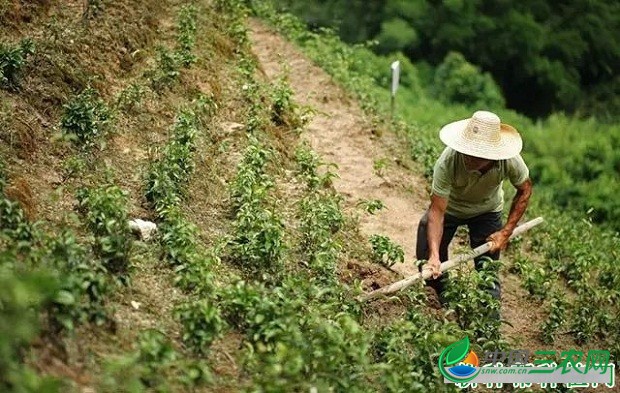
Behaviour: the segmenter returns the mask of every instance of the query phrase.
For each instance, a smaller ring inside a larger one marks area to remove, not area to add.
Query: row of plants
[[[158,237],[165,261],[175,272],[174,283],[186,292],[188,299],[177,305],[173,311],[174,317],[183,328],[181,336],[185,348],[175,350],[169,337],[159,330],[149,330],[141,332],[134,351],[110,358],[107,363],[105,377],[101,384],[104,389],[118,389],[118,380],[124,380],[136,391],[175,391],[180,383],[188,389],[213,382],[211,371],[206,361],[202,356],[207,354],[211,343],[221,335],[226,325],[212,299],[215,281],[212,268],[219,262],[219,253],[216,248],[205,250],[198,243],[198,230],[184,214],[182,204],[187,195],[187,187],[195,168],[195,155],[197,142],[206,128],[209,120],[215,113],[217,105],[211,96],[200,95],[188,105],[179,110],[169,132],[169,140],[152,163],[145,177],[145,197],[153,210],[158,222]],[[150,88],[158,94],[166,88],[172,88],[177,81],[182,67],[189,68],[199,60],[194,52],[197,30],[197,7],[191,3],[180,7],[177,19],[177,45],[174,51],[161,47],[155,68],[148,71],[144,75],[150,82]],[[116,105],[123,110],[132,111],[143,98],[148,89],[139,83],[134,83],[120,93]]]
[[[341,211],[342,196],[330,189],[332,179],[337,176],[330,165],[324,163],[316,153],[306,144],[302,144],[296,149],[295,156],[298,176],[305,182],[306,189],[305,194],[298,204],[298,214],[300,223],[299,230],[302,236],[300,244],[300,252],[304,257],[303,263],[316,273],[317,277],[326,281],[336,280],[337,267],[341,245],[335,239],[335,235],[342,227],[344,223],[344,217]]]
[[[433,364],[443,344],[452,338],[447,335],[431,335],[443,330],[422,312],[422,303],[417,304],[419,313],[411,317],[424,319],[434,330],[420,331],[414,322],[406,327],[375,335],[373,327],[363,327],[363,310],[354,296],[359,292],[339,282],[336,276],[341,255],[338,234],[342,229],[345,218],[341,210],[341,197],[330,188],[335,172],[304,143],[295,152],[295,176],[303,185],[302,193],[293,200],[278,200],[274,170],[287,165],[283,157],[267,147],[274,136],[266,132],[271,125],[295,129],[294,124],[281,124],[279,116],[271,116],[273,107],[259,82],[254,79],[253,62],[244,60],[240,52],[245,97],[249,106],[246,127],[250,143],[240,160],[237,173],[230,187],[230,199],[236,221],[229,245],[233,249],[241,247],[242,254],[229,254],[232,266],[241,267],[242,277],[221,288],[219,292],[221,309],[229,326],[243,335],[243,372],[251,378],[245,388],[250,391],[295,391],[302,390],[369,391],[385,386],[387,391],[402,391],[410,386],[422,391],[431,379],[439,391],[451,390],[434,371]],[[296,205],[296,225],[270,225],[276,211],[283,211],[283,204]],[[417,340],[403,339],[401,347],[392,346],[389,355],[374,355],[381,342],[399,340],[405,332]],[[229,18],[234,14],[243,19],[247,12],[241,2],[230,2],[222,11]],[[264,263],[266,255],[276,255],[280,269],[272,273],[270,265]],[[278,83],[283,93],[290,89],[281,79]],[[238,226],[239,220],[246,220],[248,211],[254,217]],[[284,93],[280,102],[287,102],[290,96]],[[291,239],[299,239],[295,247],[289,245]],[[240,32],[239,42],[248,42]],[[424,367],[430,374],[419,372]]]
[[[199,9],[192,3],[181,6],[178,14],[176,28],[176,46],[173,50],[163,46],[158,48],[158,57],[155,67],[145,72],[145,77],[150,81],[150,85],[153,90],[157,92],[162,92],[167,88],[171,87],[178,79],[181,73],[181,68],[189,68],[198,60],[193,51],[195,45],[197,30],[197,14]]]
[[[184,328],[183,339],[188,348],[199,354],[206,353],[211,343],[220,336],[225,326],[216,307],[211,299],[214,291],[214,278],[212,269],[219,261],[218,253],[213,250],[207,252],[198,246],[197,237],[197,229],[184,215],[181,206],[190,177],[194,169],[194,156],[201,118],[212,115],[216,105],[212,100],[202,97],[193,104],[193,108],[188,108],[181,110],[171,130],[171,137],[160,158],[153,163],[146,180],[146,198],[151,203],[160,224],[160,238],[165,259],[175,272],[175,283],[189,293],[194,294],[187,303],[179,305],[174,314]]]
[[[34,391],[58,391],[65,383],[53,378],[41,376],[23,364],[24,356],[32,340],[39,336],[59,338],[59,334],[73,331],[79,324],[90,323],[101,325],[111,320],[106,300],[118,282],[117,277],[104,266],[105,248],[97,250],[96,244],[104,245],[106,234],[101,233],[98,239],[104,241],[99,243],[78,237],[71,227],[79,226],[79,219],[72,214],[57,232],[49,233],[41,222],[32,223],[27,220],[19,203],[8,199],[4,192],[7,182],[3,169],[0,181],[1,196],[0,201],[0,243],[3,249],[1,263],[3,285],[2,298],[2,339],[3,363],[2,390],[11,392]],[[106,207],[99,206],[87,211],[92,218],[104,211]],[[47,322],[40,325],[42,315],[47,317]]]
[[[24,363],[23,353],[39,333],[39,313],[52,305],[59,292],[60,283],[52,272],[41,266],[36,266],[35,245],[39,245],[40,231],[27,220],[19,203],[11,200],[6,195],[7,179],[4,165],[0,161],[0,250],[0,280],[2,284],[0,292],[0,346],[0,387],[2,391],[31,391],[39,389],[53,391],[59,388],[58,382],[40,377],[37,373]]]
[[[157,159],[153,162],[145,178],[145,196],[155,213],[158,223],[158,234],[165,262],[175,271],[174,283],[188,294],[188,300],[178,305],[174,311],[174,317],[183,326],[182,340],[187,350],[198,356],[206,355],[212,342],[222,335],[226,326],[213,300],[215,288],[214,266],[219,263],[219,253],[216,248],[205,250],[198,244],[198,228],[184,215],[182,204],[187,195],[187,187],[195,168],[195,156],[197,141],[206,127],[207,122],[215,113],[217,106],[212,97],[200,96],[189,105],[179,111],[170,130],[170,137]],[[124,356],[112,363],[111,368],[128,361],[136,372],[136,383],[142,388],[167,389],[172,381],[177,380],[190,387],[213,382],[211,372],[206,362],[188,355],[185,350],[178,352],[173,350],[167,337],[161,332],[145,332],[138,351]],[[155,353],[143,353],[145,348]]]
[[[232,238],[229,243],[230,257],[248,276],[262,276],[264,280],[271,278],[276,281],[282,270],[283,259],[286,248],[284,240],[284,225],[282,219],[276,212],[275,201],[269,194],[274,185],[273,181],[265,171],[268,160],[272,152],[254,138],[250,142],[238,167],[237,174],[231,185],[230,195],[235,213]]]

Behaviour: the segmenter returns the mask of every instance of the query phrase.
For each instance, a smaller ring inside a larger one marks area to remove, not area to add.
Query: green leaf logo
[[[445,354],[445,362],[448,367],[457,363],[465,358],[469,352],[470,344],[468,337],[466,336],[465,338],[447,347],[444,352]]]
[[[467,336],[465,338],[445,348],[440,355],[438,360],[439,370],[445,379],[457,383],[464,383],[473,380],[480,372],[479,368],[472,374],[468,376],[451,375],[447,369],[463,360],[468,355],[470,348],[470,342]]]

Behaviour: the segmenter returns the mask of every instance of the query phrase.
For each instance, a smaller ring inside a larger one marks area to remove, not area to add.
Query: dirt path
[[[403,274],[414,272],[416,225],[427,204],[427,198],[423,179],[395,163],[389,148],[391,135],[384,135],[378,140],[364,121],[364,114],[356,102],[348,99],[345,91],[333,82],[330,76],[304,56],[291,44],[259,22],[253,20],[250,24],[253,49],[267,77],[273,79],[281,75],[285,60],[294,72],[290,72],[290,84],[295,93],[295,100],[302,105],[308,105],[318,111],[303,136],[309,140],[313,148],[327,161],[337,164],[339,178],[334,183],[336,190],[345,196],[347,206],[353,206],[363,199],[380,199],[387,208],[373,215],[361,215],[361,228],[364,235],[384,234],[403,247],[406,255],[404,264],[396,264],[393,269]],[[379,176],[374,169],[375,161],[389,162],[384,172]]]

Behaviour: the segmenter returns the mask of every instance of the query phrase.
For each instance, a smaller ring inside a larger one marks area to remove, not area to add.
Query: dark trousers
[[[446,214],[444,215],[443,232],[439,250],[441,263],[448,260],[448,247],[455,234],[457,228],[461,225],[467,225],[469,230],[470,244],[473,249],[485,243],[488,236],[502,228],[501,216],[501,212],[490,212],[466,219],[462,219]],[[428,210],[421,219],[418,226],[417,237],[416,256],[418,260],[427,260],[429,252],[427,238]],[[442,303],[444,303],[443,293],[448,279],[448,274],[444,273],[437,279],[432,279],[427,281],[427,285],[433,287],[437,292]],[[481,270],[484,257],[488,257],[494,260],[498,260],[501,252],[497,251],[492,253],[486,253],[474,259],[476,269]],[[499,300],[501,290],[498,276],[496,275],[493,288],[486,289],[495,298]]]

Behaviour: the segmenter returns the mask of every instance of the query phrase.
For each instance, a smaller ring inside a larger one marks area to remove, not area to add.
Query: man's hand
[[[422,269],[423,273],[426,270],[430,270],[432,273],[432,277],[433,279],[437,279],[441,274],[440,267],[441,261],[437,258],[429,258],[429,259],[426,264],[423,265]]]
[[[486,240],[494,243],[491,245],[490,252],[501,251],[505,250],[508,244],[509,238],[511,236],[512,232],[506,229],[501,230],[496,232],[490,235]]]

